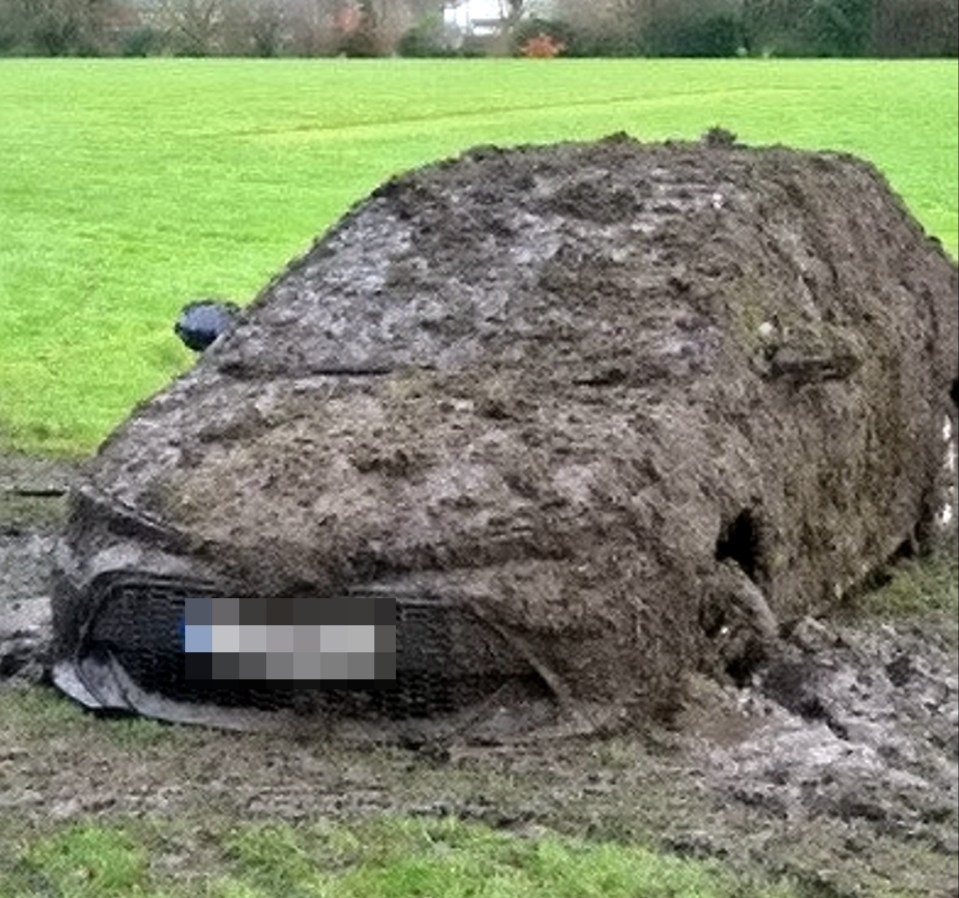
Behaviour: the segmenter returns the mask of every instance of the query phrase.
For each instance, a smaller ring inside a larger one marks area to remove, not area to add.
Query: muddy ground
[[[291,738],[146,724],[134,729],[85,714],[31,679],[29,667],[0,684],[0,818],[25,823],[96,817],[173,817],[201,825],[212,817],[304,819],[353,817],[379,813],[456,815],[527,834],[547,828],[587,837],[645,841],[682,855],[715,858],[748,876],[793,878],[809,896],[959,896],[957,793],[959,701],[956,621],[952,610],[885,620],[859,615],[800,622],[760,674],[742,688],[694,675],[687,684],[687,698],[671,722],[631,736],[512,746],[425,745],[413,748],[352,747]],[[45,591],[49,551],[73,466],[0,456],[0,629]],[[946,589],[956,589],[954,565]]]

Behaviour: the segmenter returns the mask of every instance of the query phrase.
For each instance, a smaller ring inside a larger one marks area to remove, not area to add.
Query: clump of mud
[[[97,577],[125,570],[201,580],[241,594],[327,596],[358,588],[437,597],[497,636],[491,641],[454,638],[453,655],[437,652],[433,674],[524,669],[544,685],[563,711],[596,730],[671,708],[682,672],[700,667],[746,683],[784,624],[829,607],[894,555],[922,546],[932,529],[945,491],[942,434],[957,370],[956,267],[912,218],[873,167],[850,156],[708,142],[645,145],[623,136],[595,143],[503,150],[486,147],[385,183],[261,292],[234,331],[211,346],[195,368],[141,408],[106,442],[74,497],[72,521],[58,554],[61,587],[54,606],[60,660],[79,663]]]

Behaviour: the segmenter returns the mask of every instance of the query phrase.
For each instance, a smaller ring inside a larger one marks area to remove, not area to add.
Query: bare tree
[[[328,55],[351,49],[351,45],[367,44],[373,53],[378,19],[379,8],[377,4],[369,5],[361,0],[284,0],[286,29],[294,53],[307,56]]]
[[[311,56],[322,55],[332,52],[335,46],[335,14],[339,5],[337,0],[287,0],[285,13],[288,25],[291,50],[298,55]]]
[[[255,4],[250,20],[250,29],[254,50],[259,56],[276,56],[279,50],[284,22],[284,12],[282,4],[274,0],[259,0]]]
[[[223,51],[231,55],[253,55],[267,57],[278,55],[284,42],[287,16],[287,5],[280,0],[230,0],[224,5],[220,31]]]
[[[223,16],[223,0],[161,0],[160,13],[161,19],[183,51],[192,55],[207,55],[217,50],[217,39]]]
[[[427,14],[442,10],[446,4],[430,0],[362,0],[359,4],[361,15],[361,24],[360,33],[368,41],[370,52],[380,55],[387,55],[395,52],[402,36]]]
[[[897,57],[908,56],[918,57],[955,56],[959,45],[959,8],[954,0],[875,0],[870,39],[870,51],[876,55]]]
[[[110,22],[117,13],[118,4],[111,0],[0,0],[0,42],[24,51],[53,56],[98,53],[107,49]]]

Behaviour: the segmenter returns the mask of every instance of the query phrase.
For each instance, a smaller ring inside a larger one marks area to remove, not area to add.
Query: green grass
[[[882,619],[894,621],[919,615],[938,613],[954,622],[959,614],[959,561],[955,554],[953,542],[927,558],[901,560],[884,575],[889,578],[873,589],[866,589],[853,595],[844,611],[847,617],[873,620]]]
[[[204,739],[205,732],[202,728],[176,727],[150,719],[130,716],[100,717],[88,713],[77,704],[67,700],[53,689],[22,688],[0,690],[0,711],[7,731],[49,748],[59,742],[76,743],[82,740],[94,740],[105,750],[117,749],[129,756],[155,749],[174,753],[178,751],[188,752],[197,741]]]
[[[957,73],[956,62],[792,61],[464,61],[2,60],[0,69],[0,446],[64,453],[88,452],[142,398],[155,391],[191,361],[169,329],[180,304],[198,295],[221,294],[245,301],[355,201],[391,174],[479,143],[544,142],[567,138],[592,138],[621,129],[642,138],[693,137],[719,122],[748,142],[850,150],[880,165],[926,226],[955,254],[957,243]]]
[[[0,853],[0,893],[6,898],[24,898],[45,895],[67,898],[317,898],[791,898],[797,894],[787,886],[755,886],[735,881],[714,865],[661,856],[639,847],[589,843],[547,834],[533,840],[452,819],[404,818],[348,824],[245,824],[211,823],[197,839],[173,822],[78,823],[22,833]]]

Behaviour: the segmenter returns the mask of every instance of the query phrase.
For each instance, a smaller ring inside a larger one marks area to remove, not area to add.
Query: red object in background
[[[565,44],[548,34],[541,33],[526,41],[520,49],[520,55],[529,58],[553,58],[561,54],[565,48]]]
[[[350,6],[340,9],[335,16],[335,24],[338,31],[347,34],[354,32],[359,28],[362,21],[362,13],[359,8]]]

